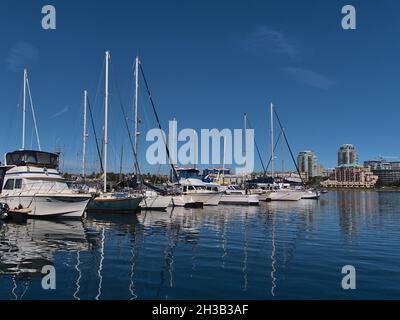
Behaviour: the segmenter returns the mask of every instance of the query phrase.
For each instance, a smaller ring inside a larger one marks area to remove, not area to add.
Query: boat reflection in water
[[[192,208],[168,208],[166,212],[143,211],[136,215],[112,214],[88,214],[84,221],[53,222],[34,220],[24,224],[2,224],[0,230],[0,299],[131,299],[332,299],[347,297],[340,286],[342,266],[352,261],[362,270],[364,287],[355,293],[359,298],[397,297],[400,292],[395,284],[397,263],[400,259],[398,250],[400,198],[397,193],[355,192],[332,191],[322,196],[320,201],[301,200],[294,202],[263,202],[258,206],[213,206],[202,209]],[[43,290],[41,268],[49,264],[55,267],[57,274],[57,290]],[[386,272],[376,275],[376,268],[370,266],[378,266]]]
[[[71,254],[78,252],[89,251],[95,244],[91,231],[86,229],[82,221],[68,220],[64,221],[60,220],[55,221],[43,220],[27,220],[23,223],[3,222],[0,231],[0,283],[2,283],[2,290],[0,290],[0,298],[7,298],[5,295],[9,294],[8,298],[20,299],[29,291],[29,287],[33,284],[36,290],[42,278],[46,274],[43,270],[44,266],[55,266],[56,257],[62,253]],[[11,291],[4,292],[7,286],[11,287]],[[21,286],[25,289],[19,290]]]

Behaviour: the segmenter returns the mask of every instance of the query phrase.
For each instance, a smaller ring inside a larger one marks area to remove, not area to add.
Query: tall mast
[[[197,131],[193,130],[194,142],[194,154],[193,165],[194,169],[196,169],[197,159],[197,147],[198,149],[197,142],[197,137],[196,132]]]
[[[120,182],[122,181],[122,177],[123,163],[123,152],[124,154],[123,143],[121,146],[120,164],[119,176],[119,180]]]
[[[223,160],[222,175],[222,182],[224,182],[225,169],[226,157],[226,144],[227,140],[225,136],[224,139],[224,147]]]
[[[245,158],[244,163],[244,168],[246,168],[247,164],[247,143],[246,139],[247,125],[247,113],[244,113],[244,154]],[[245,170],[247,169],[244,169],[243,172],[243,185],[245,182],[245,176],[246,174]]]
[[[274,178],[274,166],[275,162],[274,157],[274,138],[273,117],[273,113],[274,107],[272,102],[270,105],[270,126],[271,144],[271,177]]]
[[[88,136],[87,131],[87,90],[84,90],[84,97],[83,124],[83,141],[82,160],[82,174],[83,178],[85,177],[86,153],[86,144]]]
[[[247,113],[244,113],[244,150],[245,160],[245,164],[246,166],[247,158],[247,143],[246,139],[247,125]]]
[[[284,128],[282,128],[281,131],[281,138],[282,136],[281,143],[281,152],[282,160],[281,158],[282,170],[282,175],[284,172]]]
[[[138,152],[138,138],[139,134],[138,129],[138,109],[139,81],[139,57],[137,54],[135,61],[135,87],[134,108],[134,146],[135,158],[137,158]],[[134,160],[136,164],[136,159],[134,159]]]
[[[26,91],[27,75],[27,71],[28,70],[24,69],[23,84],[23,114],[22,133],[22,149],[25,149],[25,140],[26,122]]]
[[[109,51],[106,51],[105,56],[106,61],[105,78],[105,118],[104,139],[104,188],[104,192],[107,192],[107,156],[108,134],[108,93],[109,95],[108,88],[109,66],[110,55]]]

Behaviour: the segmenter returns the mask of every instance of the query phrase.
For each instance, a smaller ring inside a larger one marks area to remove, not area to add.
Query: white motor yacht
[[[173,197],[173,201],[176,206],[186,206],[191,203],[197,203],[202,204],[205,206],[217,206],[219,203],[223,194],[222,193],[218,184],[205,182],[200,179],[199,172],[197,169],[192,168],[188,169],[181,168],[176,170],[180,178],[179,183],[182,192],[178,197]]]
[[[63,218],[78,218],[83,216],[88,203],[91,199],[91,195],[77,193],[71,190],[64,179],[58,171],[58,154],[39,151],[20,150],[5,154],[5,166],[0,168],[0,181],[3,181],[1,186],[0,201],[7,204],[11,212],[16,211],[26,214],[29,217],[37,217],[48,218],[52,217]]]
[[[290,187],[290,184],[286,183],[274,183],[272,189],[267,198],[267,201],[298,201],[303,197],[304,193],[305,192],[301,190],[297,190]]]

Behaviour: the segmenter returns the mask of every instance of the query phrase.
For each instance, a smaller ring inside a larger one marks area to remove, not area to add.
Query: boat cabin
[[[5,162],[6,166],[29,166],[40,167],[50,169],[58,169],[59,165],[59,154],[40,151],[26,150],[19,150],[12,152],[6,153],[5,158]]]

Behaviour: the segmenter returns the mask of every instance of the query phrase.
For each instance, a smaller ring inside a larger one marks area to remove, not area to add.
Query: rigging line
[[[282,132],[280,132],[274,146],[274,152],[276,149],[282,134]],[[272,161],[272,155],[271,155],[267,164],[266,169],[266,173]]]
[[[105,59],[102,59],[102,65],[98,80],[97,84],[97,88],[94,103],[94,107],[95,109],[98,103],[98,98],[100,94],[101,80],[103,77],[105,66]],[[102,150],[99,154],[100,164],[101,174],[105,173],[104,172],[102,160]],[[93,114],[92,113],[90,109],[92,121],[92,127],[94,128]],[[98,146],[98,142],[97,137],[95,137],[96,141],[97,148],[99,149]],[[102,144],[102,149],[103,147],[103,142]],[[94,131],[96,130],[94,129],[93,129]],[[102,141],[104,140],[103,138]]]
[[[92,127],[94,134],[95,141],[96,143],[96,147],[99,159],[101,171],[101,173],[102,175],[104,171],[103,166],[101,154],[98,142],[98,140],[93,118],[92,109],[90,103],[89,97],[87,97],[87,103],[89,111]]]
[[[28,77],[26,80],[28,92],[29,94],[31,108],[34,124],[36,134],[37,142],[39,150],[40,152],[41,150],[40,139],[39,137],[37,125],[36,119],[33,102],[32,99],[30,87],[29,81]]]
[[[20,88],[20,92],[17,100],[17,104],[16,106],[17,110],[20,109],[20,105],[22,101],[23,97],[23,84],[24,80],[23,79],[22,84]],[[15,119],[15,127],[13,128],[18,128],[18,126],[19,120],[17,116]],[[10,132],[10,130],[7,130],[7,132]]]
[[[160,121],[155,106],[146,78],[144,74],[144,70],[143,69],[141,61],[139,65],[140,66],[140,70],[144,81],[147,93],[152,106],[153,111],[157,121],[159,130],[163,133]],[[166,138],[165,138],[164,134],[161,134],[163,138],[163,141],[165,145],[166,151],[170,165],[173,171],[174,176],[178,184],[179,184],[179,178],[176,170],[171,160],[169,148],[166,142]]]
[[[125,111],[120,93],[119,88],[115,80],[114,80],[113,84],[116,92],[118,96],[119,100],[120,107],[123,115],[125,125],[128,135],[131,147],[133,152],[134,158],[134,165],[137,172],[141,181],[141,185],[140,187],[142,195],[144,194],[143,187],[144,180],[143,179],[140,169],[137,157],[137,154],[135,150],[133,141],[132,140],[132,136],[129,127],[128,118]],[[112,63],[110,63],[112,71],[116,74],[115,70]]]
[[[98,99],[100,92],[101,88],[100,90],[101,84],[101,80],[103,77],[105,66],[105,59],[103,59],[102,66],[98,80],[97,88],[94,103],[94,104],[95,109],[98,103]]]
[[[305,185],[304,181],[301,175],[300,171],[296,162],[292,151],[290,146],[286,135],[285,130],[283,130],[283,126],[282,125],[279,117],[277,113],[276,108],[274,108],[274,113],[278,121],[279,125],[281,129],[281,132],[283,132],[283,136],[287,145],[293,162],[296,168],[297,172],[298,173],[303,185]]]
[[[254,137],[254,141],[256,149],[257,152],[263,169],[264,173],[264,175],[265,175],[267,171],[265,167],[264,163],[261,156],[260,150],[256,141],[255,136]],[[251,128],[253,128],[247,115],[246,119],[247,117],[248,126]]]

